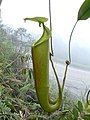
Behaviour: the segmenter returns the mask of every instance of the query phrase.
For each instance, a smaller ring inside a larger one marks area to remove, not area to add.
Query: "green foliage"
[[[85,20],[89,18],[90,16],[90,0],[85,0],[83,4],[81,6],[78,13],[78,20]]]
[[[78,110],[75,108],[74,107],[72,112],[74,116],[74,119],[77,120],[78,116]]]
[[[0,24],[2,27],[2,30],[0,27],[0,120],[19,120],[23,119],[25,120],[26,118],[29,114],[31,112],[27,112],[27,108],[28,110],[28,111],[32,110],[32,111],[38,108],[39,107],[38,103],[34,104],[33,102],[37,102],[36,96],[35,93],[33,82],[32,83],[33,78],[33,74],[32,69],[30,69],[29,70],[28,65],[30,58],[26,50],[26,53],[18,52],[16,44],[17,43],[21,40],[16,39],[19,37],[15,37],[14,34],[10,28],[9,29],[3,26],[5,26]],[[24,54],[25,56],[25,61],[23,62],[26,62],[25,66],[27,70],[26,71],[26,75],[24,76],[22,76],[22,64],[21,59]],[[20,30],[21,36],[23,31],[21,32]],[[6,34],[1,34],[4,32]],[[14,38],[14,42],[12,42],[13,40]],[[33,43],[32,41],[31,44]],[[26,48],[26,43],[25,46]],[[6,40],[7,38],[7,42]],[[34,105],[34,107],[32,106]],[[26,117],[26,113],[27,115]],[[30,36],[29,37],[30,39]],[[19,44],[18,45],[19,47]],[[20,45],[21,47],[21,44]],[[26,54],[28,55],[25,55]],[[36,98],[36,101],[35,100]],[[24,113],[25,111],[25,114]]]
[[[90,113],[87,113],[87,111],[84,109],[83,104],[81,101],[78,101],[78,103],[74,105],[73,109],[70,112],[68,112],[68,114],[66,115],[66,118],[67,118],[67,116],[68,116],[72,118],[72,120],[77,120],[80,119],[80,120],[84,119],[84,120],[89,120],[90,119]],[[67,120],[67,119],[66,120]]]
[[[64,92],[63,103],[61,107],[61,111],[58,110],[53,113],[47,113],[42,110],[37,100],[36,91],[35,93],[33,78],[33,69],[29,67],[29,63],[31,59],[31,54],[29,55],[31,51],[31,47],[34,42],[34,38],[29,34],[25,31],[27,30],[23,28],[18,28],[17,30],[13,30],[9,27],[5,27],[0,20],[0,120],[47,120],[47,119],[54,120],[90,120],[90,105],[88,105],[86,101],[84,102],[83,103],[80,99],[76,104],[76,99],[71,96],[70,97],[70,92]],[[85,20],[89,18],[90,16],[90,0],[85,0],[78,12],[78,16],[77,21],[80,20]],[[39,26],[42,23],[47,21],[49,19],[42,17],[36,17],[34,18],[27,18],[23,20],[27,21],[25,20],[31,20],[37,22],[39,22]],[[71,42],[71,37],[77,22],[76,22],[74,27],[71,33],[70,40]],[[54,95],[57,99],[56,92],[56,90],[53,94],[52,99]],[[22,68],[24,68],[24,75],[22,75]]]
[[[80,113],[83,112],[83,105],[81,101],[78,101],[78,109]]]
[[[6,104],[5,101],[0,101],[0,120],[7,120],[5,119],[10,120],[8,119],[13,120],[20,120],[20,118],[19,114],[14,112],[13,114],[12,111],[11,105],[13,108],[13,105],[7,101],[6,100]],[[8,102],[8,103],[7,104],[7,102]]]

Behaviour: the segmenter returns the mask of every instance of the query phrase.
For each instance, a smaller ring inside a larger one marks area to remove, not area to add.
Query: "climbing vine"
[[[81,6],[78,12],[78,15],[77,20],[71,32],[69,42],[69,58],[70,59],[66,60],[66,67],[64,76],[63,81],[62,88],[59,82],[58,78],[53,62],[51,58],[52,55],[53,57],[52,39],[52,35],[51,34],[52,30],[51,17],[50,0],[49,1],[49,5],[50,21],[50,30],[45,26],[44,21],[45,23],[48,19],[44,17],[25,18],[24,21],[29,20],[34,21],[39,23],[39,27],[40,26],[42,25],[43,29],[43,33],[41,37],[38,41],[36,41],[32,47],[32,57],[34,72],[35,86],[37,94],[37,95],[39,102],[44,110],[50,112],[54,111],[59,108],[60,104],[61,106],[62,98],[62,93],[64,88],[65,82],[68,66],[72,61],[71,60],[71,41],[72,35],[77,24],[79,20],[85,20],[89,18],[90,16],[90,0],[85,0],[83,4]],[[54,102],[49,98],[49,59],[50,59],[53,70],[58,84],[59,94],[59,95],[58,99]],[[49,40],[51,37],[51,51],[52,53],[50,53],[49,48]]]

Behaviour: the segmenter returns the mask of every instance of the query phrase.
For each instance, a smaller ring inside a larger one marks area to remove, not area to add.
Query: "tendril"
[[[89,99],[90,89],[87,94],[86,100],[88,105],[90,105]]]

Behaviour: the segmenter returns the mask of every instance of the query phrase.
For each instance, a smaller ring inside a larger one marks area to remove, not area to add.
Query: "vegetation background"
[[[36,94],[34,85],[33,72],[31,57],[31,47],[35,40],[35,39],[32,35],[28,33],[26,29],[22,28],[18,28],[17,30],[13,30],[13,29],[3,24],[2,25],[2,21],[0,21],[0,120],[47,120],[89,120],[90,118],[90,105],[86,102],[90,102],[90,100],[88,101],[87,101],[86,97],[87,89],[84,94],[79,98],[75,95],[74,95],[67,89],[64,90],[63,99],[62,105],[59,110],[58,110],[53,113],[47,113],[43,111],[38,102]],[[57,84],[51,83],[50,94],[53,100],[57,97],[57,92],[56,85]],[[53,94],[52,92],[53,89]]]

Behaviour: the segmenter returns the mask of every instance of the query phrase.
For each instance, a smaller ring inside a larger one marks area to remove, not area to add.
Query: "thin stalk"
[[[66,78],[68,67],[68,65],[71,63],[68,61],[66,61],[66,66],[65,70],[64,75],[62,86],[62,93],[65,85],[65,83]]]
[[[51,11],[51,1],[49,0],[49,13],[50,25],[51,35],[50,39],[51,37],[51,55],[54,56],[52,43],[52,24]]]
[[[58,88],[61,89],[60,86],[61,88],[59,81],[59,79],[54,66],[53,62],[51,58],[51,53],[50,55],[50,60],[54,73],[58,84]]]
[[[73,32],[76,26],[78,21],[76,21],[75,25],[74,25],[70,35],[69,42],[69,60],[71,63],[71,40]]]
[[[71,62],[71,40],[73,32],[78,21],[76,21],[76,23],[74,25],[70,35],[69,42],[69,60],[66,61],[66,66],[64,74],[63,82],[62,87],[62,93],[65,85],[65,83],[66,78],[68,67],[68,66]]]

